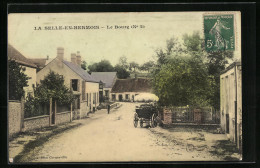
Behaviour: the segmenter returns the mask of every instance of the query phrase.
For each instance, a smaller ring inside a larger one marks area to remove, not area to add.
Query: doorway
[[[121,93],[119,96],[119,101],[122,101],[123,99],[123,97]]]

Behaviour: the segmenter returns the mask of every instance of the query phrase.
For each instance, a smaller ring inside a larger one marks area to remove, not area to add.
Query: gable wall
[[[64,79],[64,84],[69,88],[71,87],[70,84],[71,79],[78,79],[79,81],[79,91],[81,94],[82,86],[82,78],[78,75],[66,65],[64,64],[60,64],[61,62],[59,60],[55,59],[46,66],[41,70],[37,73],[37,83],[39,84],[41,80],[43,80],[45,76],[47,76],[49,74],[50,70],[61,75],[63,75]]]

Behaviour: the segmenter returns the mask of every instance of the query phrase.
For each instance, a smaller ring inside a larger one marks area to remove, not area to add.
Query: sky
[[[57,47],[64,47],[64,58],[70,61],[70,54],[79,51],[81,55],[82,59],[86,61],[88,65],[105,59],[110,61],[112,65],[117,64],[120,56],[126,56],[129,62],[134,61],[141,64],[147,61],[155,59],[155,49],[165,47],[166,40],[174,36],[181,39],[184,34],[191,34],[195,31],[199,31],[203,37],[203,12],[145,12],[127,12],[123,13],[52,13],[8,14],[8,42],[19,51],[27,58],[46,58],[47,54],[51,58],[57,57]],[[69,26],[98,26],[99,29],[64,29]],[[50,27],[61,26],[63,30],[45,30],[46,26]],[[237,51],[236,57],[240,57],[240,47],[236,47]],[[130,27],[137,24],[137,28]],[[124,28],[117,28],[117,26],[123,26]],[[129,25],[129,30],[125,27]],[[240,35],[239,33],[238,39],[239,42]],[[239,28],[238,32],[242,31]]]

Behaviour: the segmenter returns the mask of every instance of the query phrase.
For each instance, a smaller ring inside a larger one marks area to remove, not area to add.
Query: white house
[[[77,55],[73,53],[71,55],[71,62],[64,60],[64,49],[60,47],[57,50],[57,57],[54,59],[38,72],[37,73],[37,83],[40,83],[49,72],[52,71],[61,75],[63,75],[64,79],[64,83],[68,88],[72,89],[73,93],[77,98],[74,104],[75,109],[78,109],[75,111],[78,111],[80,118],[87,116],[87,113],[95,110],[97,107],[99,103],[99,82],[90,75],[84,70],[81,67],[81,57],[79,52],[78,51]]]
[[[227,67],[225,71],[220,75],[220,98],[221,122],[221,126],[222,130],[226,133],[228,137],[231,141],[235,142],[238,148],[241,149],[242,145],[242,67],[240,62],[235,62],[228,67]]]
[[[8,59],[13,60],[23,67],[24,69],[25,67],[25,71],[24,73],[29,77],[28,82],[28,86],[23,88],[25,92],[25,99],[29,94],[33,96],[34,96],[34,89],[33,89],[36,85],[36,70],[37,66],[29,59],[22,55],[19,51],[15,49],[12,45],[8,44]]]
[[[135,101],[135,96],[139,95],[141,93],[152,93],[152,90],[151,79],[147,78],[131,78],[129,79],[117,79],[111,90],[111,95],[112,101]]]

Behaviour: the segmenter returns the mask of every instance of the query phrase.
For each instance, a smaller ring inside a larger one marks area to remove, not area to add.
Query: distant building
[[[80,118],[84,117],[88,114],[87,113],[95,110],[99,103],[99,82],[84,70],[81,67],[81,57],[78,51],[77,55],[73,53],[71,55],[71,62],[67,61],[64,60],[64,49],[60,47],[57,50],[57,57],[54,59],[42,69],[37,73],[37,83],[40,83],[49,72],[52,71],[61,75],[64,77],[64,84],[73,91],[73,93],[77,98],[74,103],[75,110],[79,112],[79,114]]]
[[[242,75],[241,70],[242,72],[242,67],[240,62],[235,62],[228,67],[227,67],[225,71],[220,75],[220,99],[221,121],[221,126],[222,130],[226,133],[229,139],[235,143],[240,150],[242,146]]]
[[[117,79],[111,90],[111,95],[112,101],[135,101],[135,96],[139,95],[141,93],[152,93],[152,88],[151,79],[147,78],[131,78],[129,79]]]
[[[47,58],[30,58],[29,60],[34,63],[37,67],[37,72],[43,68],[50,62],[53,60],[48,57],[50,56],[45,57]]]
[[[9,43],[8,46],[8,59],[13,60],[19,64],[24,68],[25,68],[25,72],[24,73],[31,79],[28,79],[28,86],[23,88],[25,92],[25,99],[29,94],[33,96],[34,96],[34,89],[33,89],[36,85],[36,70],[37,66],[29,59],[27,58],[23,55],[11,45]]]
[[[101,92],[99,94],[100,100],[110,100],[111,98],[111,96],[110,96],[112,88],[117,78],[116,74],[118,73],[116,72],[92,72],[91,75],[93,77],[97,80],[102,82],[103,84],[103,89],[99,91]]]

